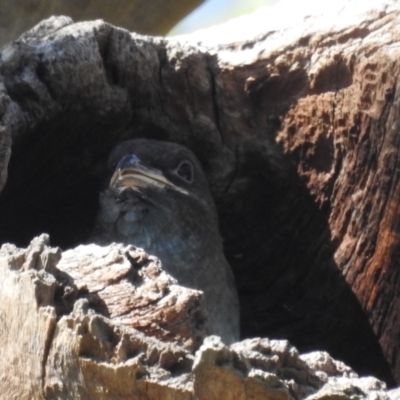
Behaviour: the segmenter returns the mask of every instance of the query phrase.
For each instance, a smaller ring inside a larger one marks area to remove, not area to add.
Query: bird
[[[111,177],[107,187],[100,193],[98,213],[90,241],[104,246],[114,242],[133,245],[142,248],[148,253],[159,258],[163,268],[183,286],[203,291],[205,305],[211,334],[220,336],[224,343],[229,345],[239,340],[239,303],[233,273],[224,255],[222,239],[219,232],[217,211],[211,194],[207,180],[200,163],[192,151],[185,147],[176,143],[147,139],[133,139],[120,143],[111,151],[108,164]]]

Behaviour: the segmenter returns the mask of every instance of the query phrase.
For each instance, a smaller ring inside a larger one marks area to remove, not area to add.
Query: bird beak
[[[112,188],[145,188],[151,186],[155,186],[161,188],[170,187],[183,193],[188,194],[186,190],[177,186],[166,178],[160,170],[149,167],[142,163],[136,155],[132,154],[125,156],[120,160],[112,177],[109,186]]]

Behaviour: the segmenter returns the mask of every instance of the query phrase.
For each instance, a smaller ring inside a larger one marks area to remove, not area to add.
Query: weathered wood
[[[202,307],[203,294],[198,291],[178,286],[175,280],[161,270],[160,261],[154,257],[149,257],[144,251],[136,249],[132,246],[112,245],[107,247],[91,246],[80,246],[72,250],[64,252],[58,268],[73,278],[80,297],[88,299],[90,307],[118,323],[132,327],[148,335],[166,341],[175,342],[186,348],[193,350],[199,347],[207,333],[207,328]]]
[[[158,260],[131,246],[113,245],[101,248],[93,245],[79,247],[61,254],[60,250],[48,246],[49,239],[46,234],[34,239],[28,249],[20,249],[6,243],[0,250],[0,283],[1,317],[0,341],[2,352],[0,367],[1,399],[147,399],[152,400],[172,398],[178,400],[260,399],[287,400],[311,398],[317,400],[335,394],[346,400],[356,393],[363,396],[374,395],[377,400],[386,400],[385,384],[373,378],[361,380],[349,367],[332,359],[328,354],[319,352],[302,356],[285,341],[270,341],[266,339],[255,339],[237,343],[228,348],[215,336],[208,337],[194,356],[185,336],[188,330],[179,329],[183,324],[171,313],[180,314],[184,309],[186,321],[193,320],[194,313],[201,314],[201,307],[193,311],[193,304],[199,303],[199,293],[176,285],[174,280],[162,271]],[[190,334],[196,330],[201,333],[202,324],[197,316],[195,327],[191,325]],[[118,291],[122,296],[108,296],[112,291]],[[132,294],[126,302],[128,290]],[[169,329],[174,335],[165,335]],[[192,307],[182,306],[185,302]],[[181,341],[186,347],[178,346]]]
[[[11,245],[4,245],[0,251],[0,300],[1,306],[0,321],[0,338],[1,358],[0,375],[1,397],[5,399],[26,399],[31,398],[42,399],[42,382],[45,371],[45,366],[49,345],[48,339],[53,335],[56,323],[56,314],[53,300],[57,285],[56,280],[51,274],[46,273],[46,269],[52,269],[61,253],[55,249],[45,248],[43,241],[35,240],[28,251],[19,250]]]
[[[56,244],[69,248],[84,242],[92,226],[108,153],[113,144],[125,138],[142,136],[178,142],[192,148],[203,164],[218,207],[226,254],[235,272],[241,299],[243,335],[287,338],[303,350],[326,349],[362,373],[375,374],[392,383],[392,375],[400,382],[398,260],[399,236],[398,211],[398,87],[400,10],[397,1],[352,1],[335,2],[327,15],[310,12],[307,18],[297,13],[278,28],[273,10],[262,20],[263,34],[255,39],[216,45],[204,36],[202,47],[197,44],[198,37],[180,39],[142,38],[98,21],[74,25],[68,20],[50,20],[1,52],[0,89],[1,140],[0,167],[5,178],[11,138],[13,154],[9,165],[8,182],[0,197],[0,241],[25,244],[35,235],[47,230]]]

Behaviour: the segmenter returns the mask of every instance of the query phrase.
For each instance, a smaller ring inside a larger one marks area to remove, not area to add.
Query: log
[[[218,208],[226,255],[235,273],[240,299],[243,338],[264,337],[290,340],[301,352],[322,349],[349,364],[358,374],[374,374],[391,385],[400,381],[398,261],[398,123],[398,91],[397,82],[400,9],[395,1],[340,1],[333,3],[327,15],[317,9],[295,14],[281,23],[276,22],[290,3],[254,18],[253,38],[239,39],[237,26],[230,42],[215,44],[217,33],[174,39],[141,37],[99,21],[75,24],[68,18],[49,19],[2,50],[0,68],[0,216],[0,243],[10,242],[25,247],[35,235],[48,231],[53,244],[68,250],[85,242],[94,223],[98,195],[106,174],[106,159],[112,145],[127,138],[142,137],[178,142],[193,150],[202,163]]]
[[[196,353],[189,340],[203,334],[204,319],[198,318],[202,311],[199,292],[176,285],[176,281],[163,272],[159,260],[145,254],[142,250],[115,244],[105,247],[91,245],[78,247],[63,253],[57,248],[50,248],[48,235],[42,235],[33,240],[27,249],[20,249],[7,243],[0,248],[0,283],[1,317],[0,342],[2,350],[0,369],[1,399],[148,399],[152,400],[171,398],[179,400],[258,399],[289,400],[306,398],[314,400],[338,396],[342,399],[349,400],[355,396],[373,396],[378,400],[386,400],[386,384],[374,378],[359,378],[356,373],[342,363],[332,359],[327,353],[319,352],[302,355],[286,341],[273,341],[258,338],[237,343],[227,347],[215,336],[207,337]]]

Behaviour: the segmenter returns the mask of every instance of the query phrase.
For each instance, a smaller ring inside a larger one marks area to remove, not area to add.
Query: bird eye
[[[193,167],[191,163],[187,161],[183,161],[178,167],[176,171],[177,175],[181,178],[190,183],[193,181]]]

